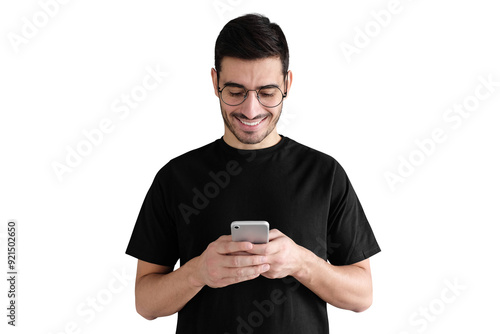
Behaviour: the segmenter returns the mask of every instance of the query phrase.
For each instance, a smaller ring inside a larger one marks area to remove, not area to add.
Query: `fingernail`
[[[263,268],[264,271],[268,271],[270,269],[270,265],[269,264],[265,264],[263,267]]]

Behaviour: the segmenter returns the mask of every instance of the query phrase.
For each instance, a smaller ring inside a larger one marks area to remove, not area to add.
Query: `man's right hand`
[[[265,256],[259,255],[240,255],[244,252],[253,249],[253,244],[249,242],[233,242],[230,235],[225,235],[208,245],[206,249],[196,260],[196,264],[197,270],[193,277],[194,284],[201,287],[205,285],[214,288],[219,288],[258,277],[262,273],[268,271],[270,267]]]

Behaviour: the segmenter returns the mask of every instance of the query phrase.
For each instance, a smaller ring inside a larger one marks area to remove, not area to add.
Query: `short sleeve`
[[[358,198],[343,168],[337,163],[335,164],[328,222],[328,233],[327,237],[328,251],[328,261],[334,265],[349,265],[366,259],[379,252],[380,248]]]
[[[168,203],[169,199],[167,194],[168,180],[168,175],[164,166],[157,174],[152,184],[147,193],[141,208],[125,253],[144,261],[165,266],[174,267],[179,257],[177,233],[175,223],[168,211]]]

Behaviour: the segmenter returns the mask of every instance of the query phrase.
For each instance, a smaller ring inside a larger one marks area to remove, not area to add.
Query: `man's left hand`
[[[248,253],[266,256],[267,260],[266,263],[270,263],[270,269],[260,275],[272,279],[277,279],[289,276],[295,276],[302,267],[305,249],[297,244],[291,239],[277,229],[274,229],[269,232],[269,243],[265,244],[255,244],[252,250],[248,251]]]

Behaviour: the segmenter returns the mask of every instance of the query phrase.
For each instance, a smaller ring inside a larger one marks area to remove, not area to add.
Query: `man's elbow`
[[[136,309],[137,313],[143,317],[144,318],[148,320],[153,320],[157,318],[157,317],[152,315],[142,308],[136,302]]]
[[[141,316],[147,320],[152,320],[156,319],[156,317],[144,315],[142,314],[140,314]]]
[[[139,313],[141,316],[147,320],[153,320],[157,318],[157,317],[146,315],[148,314],[143,314]]]
[[[152,309],[146,304],[138,303],[136,300],[136,310],[139,315],[148,320],[153,320],[160,317],[166,317],[174,314],[178,312],[180,310],[174,309],[160,310],[162,311]]]
[[[361,301],[351,310],[356,313],[360,313],[366,311],[371,306],[373,301],[372,296],[373,295],[369,295]]]

